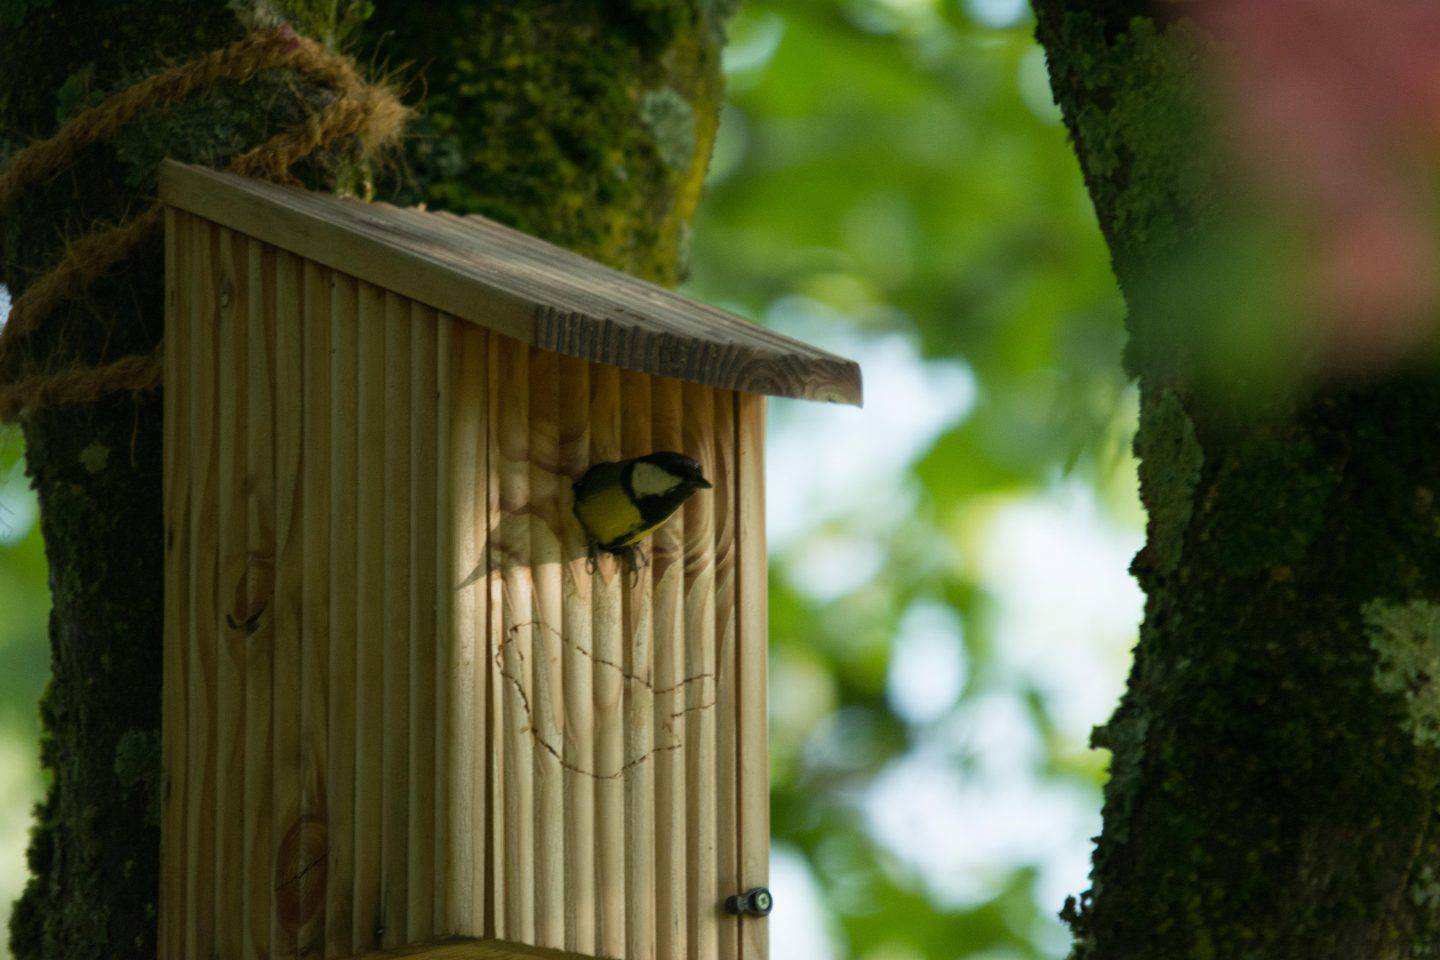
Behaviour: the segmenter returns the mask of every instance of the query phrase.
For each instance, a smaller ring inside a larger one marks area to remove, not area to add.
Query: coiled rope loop
[[[4,213],[27,188],[48,180],[72,164],[84,148],[112,136],[144,111],[173,104],[222,81],[245,82],[265,70],[292,70],[327,85],[334,95],[330,102],[298,124],[232,159],[226,169],[245,175],[289,182],[291,165],[326,145],[354,136],[364,158],[397,141],[410,112],[390,87],[367,82],[348,59],[283,26],[253,35],[149,77],[75,116],[50,138],[32,143],[15,155],[0,178],[0,214]],[[0,422],[15,422],[54,405],[94,401],[116,391],[139,393],[155,389],[161,383],[162,347],[92,366],[75,363],[66,368],[39,370],[28,367],[23,347],[59,304],[75,297],[129,256],[161,227],[164,213],[157,203],[119,223],[72,240],[54,268],[34,280],[14,303],[0,334],[0,370],[8,374],[0,384]]]

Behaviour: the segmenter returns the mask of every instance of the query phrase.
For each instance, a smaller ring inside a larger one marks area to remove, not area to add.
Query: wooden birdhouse
[[[767,884],[766,591],[762,459],[764,394],[858,404],[861,380],[856,365],[486,220],[339,199],[170,162],[161,177],[166,223],[164,798],[160,931],[162,960],[392,955],[442,958],[611,957],[633,960],[764,960],[767,899],[730,900]],[[697,459],[711,483],[645,542],[649,562],[633,572],[609,554],[590,561],[571,486],[594,463],[675,450]]]

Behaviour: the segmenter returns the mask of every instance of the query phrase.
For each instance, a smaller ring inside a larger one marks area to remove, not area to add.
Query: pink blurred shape
[[[1323,365],[1332,370],[1390,366],[1433,338],[1440,315],[1440,225],[1436,189],[1440,184],[1440,4],[1430,0],[1391,0],[1385,3],[1334,0],[1201,0],[1186,7],[1216,40],[1215,74],[1227,146],[1252,190],[1293,223],[1306,255],[1300,275],[1276,280],[1294,287],[1295,301]]]

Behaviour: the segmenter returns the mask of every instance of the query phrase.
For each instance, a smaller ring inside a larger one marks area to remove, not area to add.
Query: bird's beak
[[[698,477],[690,482],[697,487],[703,489],[709,489],[713,486],[711,482],[702,477]]]

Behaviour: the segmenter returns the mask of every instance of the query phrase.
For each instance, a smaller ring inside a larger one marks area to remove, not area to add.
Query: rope
[[[87,146],[113,135],[145,110],[173,104],[220,81],[246,82],[262,70],[290,69],[331,86],[335,99],[302,122],[233,159],[226,167],[234,173],[293,183],[290,166],[324,146],[353,136],[366,157],[396,140],[410,112],[390,88],[368,84],[348,60],[283,26],[256,34],[141,81],[67,122],[54,136],[20,150],[0,179],[0,213],[4,212],[26,188],[49,179],[71,164]],[[152,205],[134,217],[71,241],[59,263],[34,281],[14,303],[0,335],[0,370],[24,369],[24,346],[59,304],[78,295],[120,263],[160,229],[164,217],[160,206]],[[0,384],[0,422],[16,422],[50,406],[95,401],[112,392],[127,391],[137,394],[155,389],[161,383],[162,347],[93,366],[75,365],[59,370],[23,372]]]

